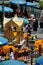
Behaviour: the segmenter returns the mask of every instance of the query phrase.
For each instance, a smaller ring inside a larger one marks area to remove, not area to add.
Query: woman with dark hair
[[[14,49],[10,48],[10,59],[13,60],[14,60],[14,55],[13,50]]]

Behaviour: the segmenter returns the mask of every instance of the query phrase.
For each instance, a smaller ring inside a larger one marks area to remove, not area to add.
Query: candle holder
[[[33,61],[33,56],[34,44],[35,41],[32,36],[32,39],[29,41],[31,46],[30,45],[31,51],[31,65],[32,65]]]

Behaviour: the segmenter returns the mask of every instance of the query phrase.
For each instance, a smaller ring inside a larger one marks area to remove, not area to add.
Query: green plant
[[[43,0],[40,0],[39,3],[39,5],[42,9],[43,7]]]

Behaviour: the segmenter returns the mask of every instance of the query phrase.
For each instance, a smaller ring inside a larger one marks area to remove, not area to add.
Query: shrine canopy
[[[4,6],[4,12],[11,13],[13,12],[13,9],[9,8],[11,7],[6,7]],[[1,4],[0,7],[0,12],[3,12],[3,6]]]
[[[8,42],[9,41],[5,38],[1,36],[0,37],[0,46],[6,45]]]
[[[30,7],[37,7],[38,5],[39,4],[29,2],[28,1],[26,5]]]
[[[0,62],[0,65],[27,65],[23,62],[21,62],[17,60],[8,60],[6,61]]]
[[[34,65],[43,65],[43,56],[41,56],[35,60],[36,64]]]
[[[11,0],[10,3],[15,4],[22,5],[26,4],[26,0]]]

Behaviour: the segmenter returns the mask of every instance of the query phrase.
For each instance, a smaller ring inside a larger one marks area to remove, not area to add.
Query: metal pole
[[[33,36],[31,40],[30,39],[31,51],[31,65],[33,65],[33,56],[34,44],[35,40],[33,40]]]
[[[32,62],[33,59],[32,58],[32,49],[31,52],[31,65],[32,65],[33,60]]]

